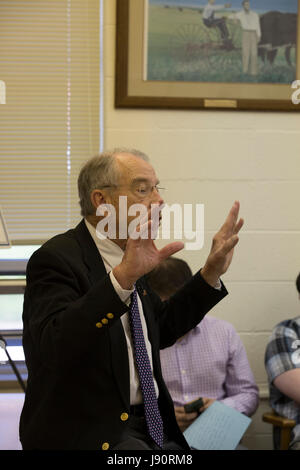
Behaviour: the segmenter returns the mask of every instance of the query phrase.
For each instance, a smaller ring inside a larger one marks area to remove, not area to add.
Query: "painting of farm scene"
[[[147,15],[146,80],[206,82],[290,84],[297,79],[296,74],[298,7],[298,0],[233,0],[223,3],[219,0],[146,0]]]

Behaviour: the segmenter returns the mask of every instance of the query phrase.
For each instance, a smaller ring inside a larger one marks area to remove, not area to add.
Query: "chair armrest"
[[[262,419],[263,421],[271,424],[277,427],[284,428],[292,428],[296,425],[296,421],[291,419],[290,419],[280,416],[273,412],[267,412],[263,414]]]

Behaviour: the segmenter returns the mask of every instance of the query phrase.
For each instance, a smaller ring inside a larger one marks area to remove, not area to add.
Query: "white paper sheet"
[[[252,419],[227,406],[222,403],[215,401],[212,405],[197,418],[184,432],[184,436],[191,448],[199,450],[234,450],[237,446],[250,423]]]

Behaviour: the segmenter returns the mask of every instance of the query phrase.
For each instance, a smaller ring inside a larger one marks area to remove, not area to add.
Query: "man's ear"
[[[90,196],[91,200],[92,203],[95,208],[96,209],[97,209],[99,205],[107,202],[105,194],[100,190],[97,189],[93,190]]]

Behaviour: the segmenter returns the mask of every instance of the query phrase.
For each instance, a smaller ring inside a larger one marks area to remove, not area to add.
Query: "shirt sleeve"
[[[240,338],[234,328],[230,332],[228,339],[229,343],[229,349],[230,353],[227,368],[226,380],[225,381],[226,398],[219,401],[227,405],[248,416],[253,415],[258,406],[259,398],[258,389],[251,369],[248,360],[245,348]]]
[[[300,353],[299,349],[300,343],[299,339],[295,330],[283,325],[279,325],[274,330],[270,338],[266,349],[265,358],[265,366],[270,383],[272,383],[276,377],[287,371],[297,368],[300,368]]]
[[[240,12],[234,12],[236,13],[231,13],[228,17],[228,19],[235,20],[240,20],[241,22],[241,16]]]
[[[130,302],[130,296],[134,290],[126,290],[122,288],[118,282],[113,274],[113,272],[112,270],[109,274],[112,284],[116,292],[119,296],[122,302],[123,302],[129,306]]]
[[[260,20],[258,14],[257,16],[257,21],[256,30],[258,38],[259,41],[261,39],[261,35]]]

